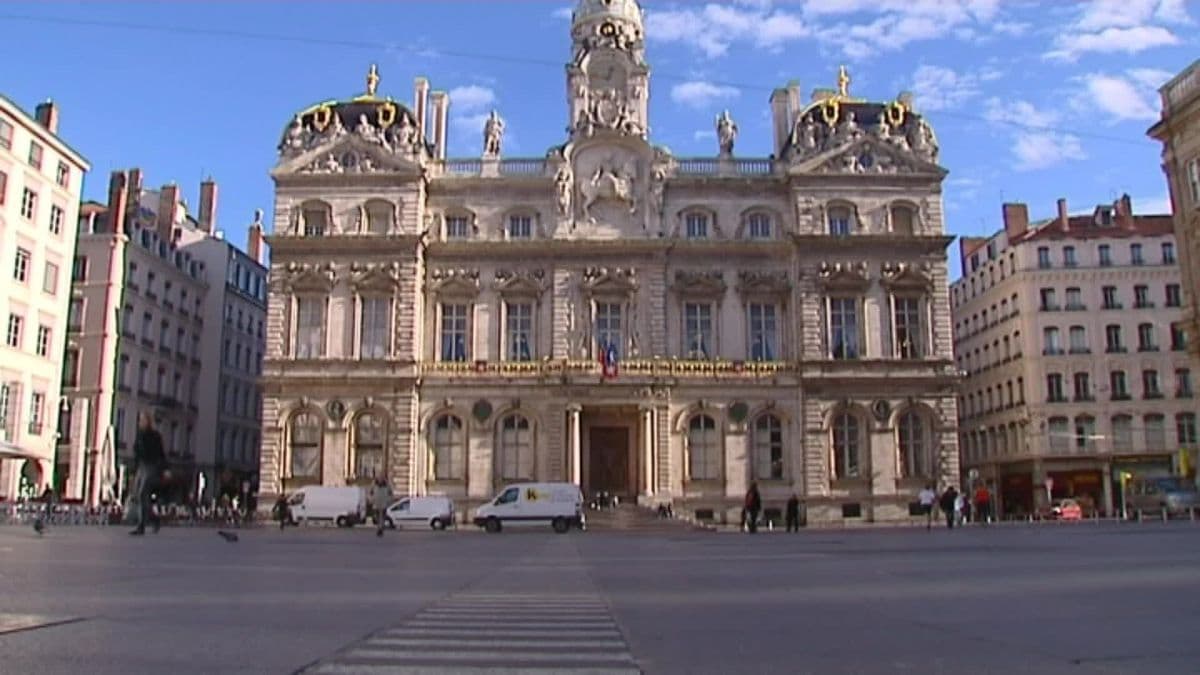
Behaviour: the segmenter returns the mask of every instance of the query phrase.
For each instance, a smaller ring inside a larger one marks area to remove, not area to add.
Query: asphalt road
[[[955,673],[1196,673],[1200,665],[1200,523],[1097,524],[1085,523],[953,530],[814,531],[797,534],[683,533],[671,536],[593,532],[552,533],[396,532],[378,540],[370,530],[246,531],[232,544],[206,529],[174,529],[136,540],[118,528],[56,528],[40,539],[30,529],[0,528],[0,672],[9,673],[576,673]]]

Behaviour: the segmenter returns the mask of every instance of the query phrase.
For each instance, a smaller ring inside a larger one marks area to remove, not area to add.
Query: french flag
[[[616,378],[619,372],[618,355],[615,344],[601,342],[599,345],[599,360],[602,370],[602,379],[609,379]]]

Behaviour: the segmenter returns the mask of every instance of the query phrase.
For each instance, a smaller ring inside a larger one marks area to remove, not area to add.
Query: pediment
[[[675,279],[672,285],[672,290],[678,294],[711,297],[718,297],[723,296],[727,288],[723,273],[717,270],[703,271],[679,270],[675,272]]]
[[[419,175],[423,171],[415,155],[400,151],[388,145],[366,139],[357,135],[344,135],[319,144],[301,154],[285,159],[272,171],[272,175],[327,175],[393,173]]]
[[[863,289],[869,285],[870,281],[867,262],[822,262],[818,271],[818,281],[825,288],[838,288],[850,290],[858,290]]]
[[[351,264],[351,283],[356,291],[374,291],[392,293],[397,289],[400,283],[402,268],[398,262],[382,263],[362,263],[356,262]]]
[[[630,268],[591,267],[584,270],[583,279],[583,288],[591,294],[606,293],[615,293],[626,294],[636,291],[638,287],[635,270]]]
[[[905,289],[927,291],[933,288],[932,266],[928,263],[886,262],[881,265],[881,283],[885,286],[892,289]]]
[[[946,170],[935,163],[922,158],[904,146],[872,137],[861,137],[856,141],[831,149],[798,162],[791,168],[790,173],[797,174],[885,175],[904,174],[942,176],[947,174]]]
[[[516,271],[501,269],[495,272],[494,288],[502,295],[515,296],[520,295],[538,297],[546,290],[545,271],[541,269]]]
[[[429,272],[430,286],[431,290],[440,295],[477,295],[479,291],[479,269],[434,269]]]
[[[744,295],[784,295],[790,292],[792,286],[786,271],[741,270],[738,274],[739,281],[737,290]]]
[[[329,293],[337,282],[337,273],[332,263],[302,263],[290,262],[284,269],[284,281],[287,288],[293,292],[318,292]]]

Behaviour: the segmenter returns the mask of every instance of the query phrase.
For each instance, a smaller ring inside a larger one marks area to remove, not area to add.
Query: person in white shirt
[[[937,498],[937,494],[932,485],[927,485],[918,493],[918,498],[922,513],[925,515],[927,522],[927,530],[931,529],[932,523],[932,516]]]

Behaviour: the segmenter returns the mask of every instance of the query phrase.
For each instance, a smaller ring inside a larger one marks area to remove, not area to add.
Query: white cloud
[[[1131,198],[1134,213],[1141,215],[1151,215],[1172,214],[1173,210],[1169,194],[1164,193],[1151,197]]]
[[[739,97],[740,91],[736,88],[731,86],[715,84],[708,81],[694,80],[674,85],[671,90],[671,99],[677,103],[701,109],[709,107],[716,101]]]
[[[779,50],[785,43],[810,36],[811,31],[799,15],[781,10],[772,10],[769,0],[741,0],[731,5],[714,3],[673,9],[648,11],[646,15],[646,33],[649,39],[666,43],[684,43],[700,51],[710,59],[725,55],[733,43],[748,43],[765,49]]]
[[[1080,31],[1098,31],[1112,27],[1128,28],[1146,25],[1155,21],[1173,23],[1190,23],[1190,18],[1183,0],[1092,0],[1081,8],[1081,16],[1074,26]]]
[[[449,97],[451,104],[452,110],[456,107],[464,112],[473,112],[491,105],[495,103],[496,97],[494,90],[488,87],[473,84],[453,88],[449,92]]]
[[[1028,171],[1048,168],[1070,160],[1081,160],[1087,158],[1079,138],[1069,134],[1045,132],[1023,132],[1016,136],[1013,149],[1017,162],[1015,168],[1020,171]]]
[[[552,16],[557,19],[564,20],[571,20],[574,12],[573,7],[569,6],[564,6],[553,11]]]
[[[1036,129],[1045,129],[1059,122],[1059,116],[1057,112],[1051,109],[1042,109],[1027,101],[1022,100],[1008,101],[993,97],[987,101],[984,114],[985,119],[994,124]]]
[[[450,104],[450,123],[455,146],[464,150],[482,143],[482,132],[491,108],[498,100],[495,91],[489,87],[476,84],[470,84],[452,88],[448,93]],[[505,145],[511,148],[510,135],[506,131]]]
[[[1147,88],[1144,82],[1129,78],[1099,73],[1094,73],[1083,76],[1084,86],[1083,94],[1093,105],[1109,115],[1115,121],[1135,120],[1140,121],[1153,121],[1159,117],[1159,110],[1148,102],[1155,100],[1153,89]]]
[[[1181,40],[1169,30],[1160,26],[1136,26],[1127,28],[1109,27],[1095,33],[1062,33],[1054,40],[1054,48],[1045,55],[1049,60],[1074,61],[1082,54],[1090,52],[1099,53],[1110,53],[1121,52],[1133,54],[1153,48],[1178,44]]]
[[[972,42],[985,39],[987,34],[995,30],[1000,5],[999,0],[806,0],[803,16],[811,21],[819,21],[829,17],[837,17],[840,23],[823,26],[815,33],[821,41],[853,59],[863,59],[883,52],[900,50],[912,43],[950,37]],[[1004,26],[1010,31],[1015,24],[1008,23]]]
[[[916,107],[921,110],[932,111],[954,109],[979,94],[978,81],[983,78],[970,73],[960,73],[948,67],[923,64],[916,69],[909,86],[914,95]]]
[[[1156,92],[1161,87],[1175,75],[1168,71],[1150,68],[1135,68],[1126,72],[1132,80]]]
[[[716,133],[712,130],[698,130],[693,132],[693,140],[697,141],[712,140],[716,140]]]

